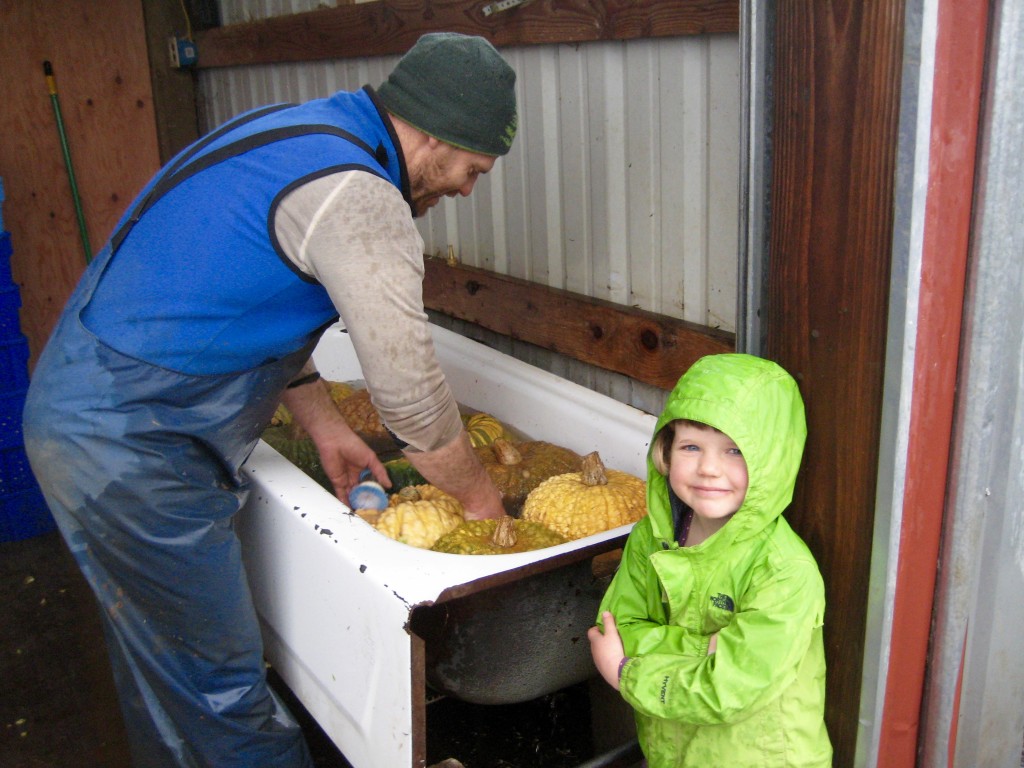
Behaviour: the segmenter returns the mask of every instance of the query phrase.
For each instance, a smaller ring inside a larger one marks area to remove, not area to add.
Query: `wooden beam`
[[[185,37],[190,24],[182,9],[181,0],[149,0],[142,4],[153,94],[153,103],[161,163],[165,163],[179,151],[199,137],[199,131],[194,74],[190,68],[172,68],[169,52],[169,40],[172,36]]]
[[[568,43],[737,32],[739,25],[739,2],[731,0],[533,0],[518,7],[485,15],[483,10],[494,0],[435,0],[427,4],[416,0],[379,0],[375,2],[346,5],[203,31],[196,36],[200,68],[336,59],[405,53],[424,32],[451,31],[484,36],[497,47],[539,44]]]
[[[826,720],[835,751],[834,768],[849,768],[855,764],[875,507],[894,217],[894,189],[905,8],[904,0],[821,0],[776,3],[770,249],[765,320],[767,332],[766,356],[779,362],[798,379],[807,407],[808,435],[802,471],[787,518],[818,559],[826,586],[825,638],[827,669]]]
[[[424,284],[424,302],[427,308],[485,328],[632,378],[663,389],[671,389],[685,370],[702,355],[735,351],[735,335],[638,309],[632,308],[472,267],[452,265],[441,259],[427,257]]]

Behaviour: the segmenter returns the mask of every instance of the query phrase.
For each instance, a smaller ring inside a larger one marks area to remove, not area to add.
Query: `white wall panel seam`
[[[541,169],[544,175],[543,197],[547,214],[544,223],[546,253],[544,257],[547,265],[543,282],[550,286],[561,285],[561,276],[565,274],[565,250],[560,223],[563,217],[563,189],[561,167],[557,161],[561,137],[560,122],[555,118],[558,114],[560,98],[559,81],[557,76],[558,60],[557,48],[552,47],[540,52],[541,117],[543,139],[542,148]],[[536,189],[538,185],[532,183],[531,188]]]
[[[608,168],[606,188],[604,197],[607,213],[605,217],[607,260],[606,299],[627,306],[630,302],[629,267],[629,253],[628,246],[630,229],[627,187],[627,160],[628,126],[625,111],[626,96],[625,89],[625,55],[624,44],[609,47],[606,59],[604,85],[606,112],[605,152]]]

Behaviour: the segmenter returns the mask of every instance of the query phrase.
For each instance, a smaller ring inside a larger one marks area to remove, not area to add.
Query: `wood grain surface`
[[[826,584],[827,723],[835,748],[835,768],[852,767],[856,744],[874,515],[893,227],[893,196],[903,32],[903,3],[893,0],[865,4],[855,0],[825,0],[816,3],[782,2],[777,5],[773,161],[766,354],[787,368],[799,381],[807,406],[809,434],[802,471],[789,518],[819,560]]]
[[[663,389],[671,389],[685,370],[702,355],[735,351],[734,335],[675,319],[472,267],[448,264],[444,259],[429,258],[425,260],[424,301],[427,308],[476,324],[495,332],[548,349]]]
[[[43,72],[43,61],[52,62],[66,135],[92,250],[99,250],[123,211],[159,165],[142,10],[137,0],[112,0],[100,4],[87,0],[0,0],[0,137],[0,170],[6,193],[3,209],[4,227],[11,232],[13,275],[21,290],[21,324],[35,361],[86,263],[56,123]]]
[[[485,36],[497,47],[549,43],[566,43],[719,33],[737,33],[739,22],[739,4],[733,0],[533,0],[514,8],[485,15],[484,10],[491,0],[472,2],[461,0],[379,0],[375,2],[346,5],[208,30],[197,35],[200,68],[360,57],[405,53],[424,32],[449,31]]]

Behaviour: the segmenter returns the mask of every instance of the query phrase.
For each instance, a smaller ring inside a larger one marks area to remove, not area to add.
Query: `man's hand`
[[[591,627],[588,631],[588,637],[591,647],[591,652],[596,668],[606,682],[616,690],[619,690],[619,666],[625,656],[623,644],[617,629],[614,617],[610,612],[605,611],[602,615],[602,620],[604,627],[604,632],[597,626]]]
[[[464,515],[467,520],[503,517],[505,513],[500,494],[472,447],[467,434],[463,430],[458,436],[445,446],[432,451],[421,452],[405,451],[410,462],[429,482],[459,500],[464,508]]]
[[[319,380],[284,391],[282,401],[302,428],[310,435],[319,452],[322,465],[339,499],[348,504],[349,491],[356,485],[363,469],[369,468],[375,480],[386,489],[392,486],[386,470],[375,453],[347,424],[332,399],[324,383]]]
[[[317,435],[311,434],[320,455],[322,465],[335,490],[336,495],[348,506],[351,489],[359,482],[359,476],[363,469],[369,468],[375,480],[387,489],[392,486],[386,470],[374,451],[342,420],[329,430],[323,430]]]
[[[310,435],[318,449],[325,472],[330,479],[339,498],[347,504],[349,491],[357,484],[362,469],[369,468],[375,480],[388,490],[392,486],[386,470],[374,452],[345,422],[323,382],[319,380],[284,390],[282,401],[302,428]],[[464,429],[454,440],[438,449],[424,452],[406,451],[409,461],[427,480],[462,503],[466,519],[501,518],[505,513],[500,494],[472,447]]]

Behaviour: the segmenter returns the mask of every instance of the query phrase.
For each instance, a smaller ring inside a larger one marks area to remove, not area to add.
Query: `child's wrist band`
[[[618,667],[618,678],[621,679],[622,673],[624,668],[626,664],[631,658],[625,655],[620,661]]]

